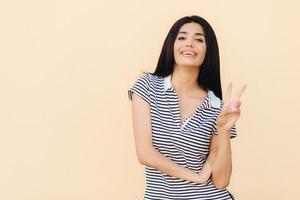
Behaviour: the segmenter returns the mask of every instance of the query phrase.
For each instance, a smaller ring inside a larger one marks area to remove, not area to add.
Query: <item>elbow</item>
[[[139,164],[143,165],[150,166],[150,158],[149,160],[150,156],[150,152],[151,151],[145,149],[141,150],[137,152],[137,157]]]
[[[138,163],[142,165],[147,165],[147,161],[146,161],[145,157],[144,157],[140,155],[138,155]]]
[[[229,181],[213,181],[214,186],[220,190],[222,190],[228,187],[229,183]]]
[[[142,165],[146,165],[144,160],[138,159],[138,163]]]
[[[228,187],[229,183],[217,183],[215,184],[214,182],[215,187],[221,190],[224,189]]]
[[[139,164],[144,165],[146,165],[146,160],[144,155],[138,152],[137,155],[137,159]]]
[[[218,179],[212,178],[213,185],[217,188],[221,190],[227,188],[229,186],[230,180],[220,179]]]

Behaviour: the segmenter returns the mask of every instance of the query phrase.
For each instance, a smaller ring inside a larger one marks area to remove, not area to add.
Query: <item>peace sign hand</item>
[[[226,93],[223,107],[217,119],[217,130],[222,130],[229,131],[229,133],[231,129],[238,119],[240,115],[240,110],[241,102],[239,101],[247,86],[245,85],[242,86],[235,96],[231,100],[232,83],[229,83]]]

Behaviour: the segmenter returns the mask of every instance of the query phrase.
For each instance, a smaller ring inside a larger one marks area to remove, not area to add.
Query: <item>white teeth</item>
[[[195,55],[195,53],[193,52],[188,51],[184,51],[183,53],[182,51],[183,55]]]

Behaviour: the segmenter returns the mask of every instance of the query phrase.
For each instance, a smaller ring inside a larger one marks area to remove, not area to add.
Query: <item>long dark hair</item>
[[[179,31],[182,26],[187,23],[197,23],[202,26],[205,35],[206,47],[206,52],[205,57],[200,69],[197,80],[198,84],[203,86],[206,90],[208,89],[213,91],[215,95],[222,99],[222,92],[220,76],[220,70],[219,51],[216,37],[214,32],[211,26],[206,20],[198,16],[194,15],[192,16],[186,16],[176,21],[170,30],[164,42],[160,56],[154,73],[147,73],[149,74],[156,75],[161,77],[165,77],[173,73],[175,61],[174,56],[174,44]]]

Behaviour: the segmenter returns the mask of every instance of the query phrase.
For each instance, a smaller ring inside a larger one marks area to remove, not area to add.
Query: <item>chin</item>
[[[187,67],[193,67],[197,68],[201,65],[200,64],[188,63],[180,63],[176,65]]]
[[[177,63],[177,65],[182,66],[194,67],[198,67],[204,63],[202,62],[196,61],[196,62],[192,60],[181,60],[181,62],[176,62],[176,61],[175,59],[175,63]]]

